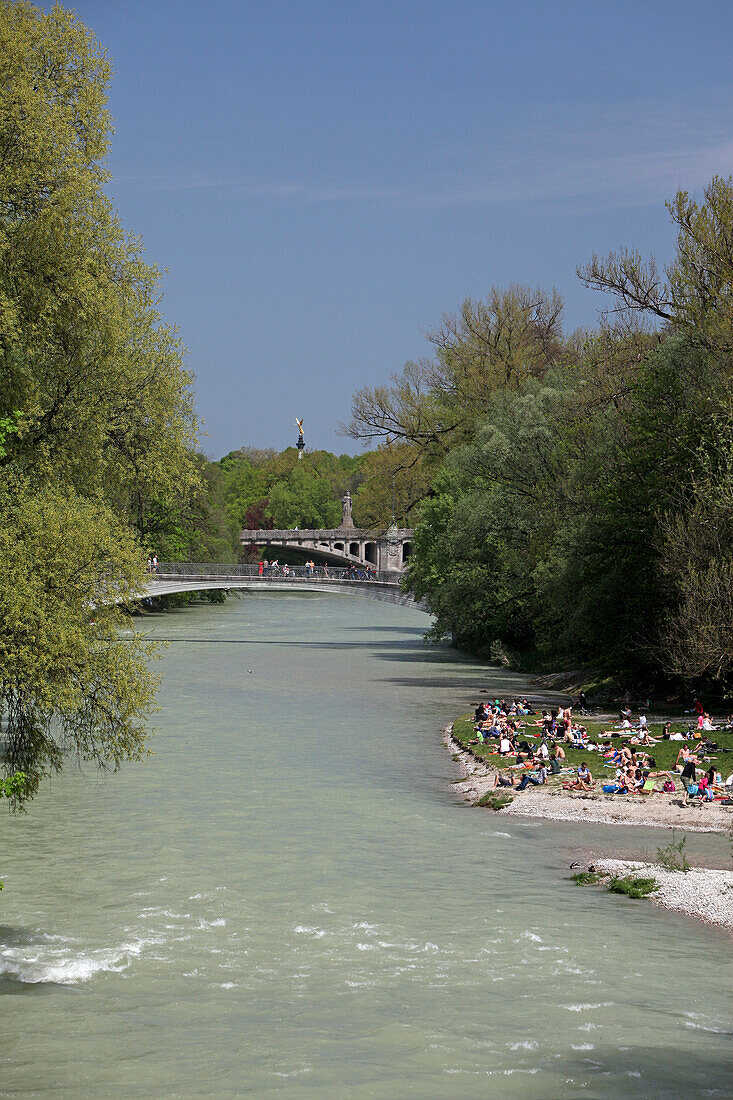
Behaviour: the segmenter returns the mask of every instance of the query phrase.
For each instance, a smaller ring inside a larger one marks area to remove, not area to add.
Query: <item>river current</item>
[[[492,1098],[730,1096],[733,1041],[730,986],[733,952],[727,937],[645,903],[573,886],[568,868],[578,847],[646,844],[652,852],[661,834],[532,822],[465,807],[451,791],[456,772],[438,730],[479,698],[478,689],[518,691],[522,680],[484,669],[452,650],[422,643],[427,617],[416,611],[344,595],[257,594],[149,617],[134,628],[168,640],[153,756],[108,778],[70,773],[53,781],[23,816],[0,816],[0,924],[0,1096],[89,1097],[280,1097],[296,1100]]]

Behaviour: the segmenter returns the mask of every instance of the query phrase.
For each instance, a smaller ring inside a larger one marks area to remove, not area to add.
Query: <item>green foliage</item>
[[[673,829],[671,842],[667,846],[657,848],[655,862],[669,871],[677,871],[685,873],[691,870],[691,866],[685,852],[687,837],[683,836],[681,840],[677,841]]]
[[[513,796],[503,793],[499,793],[489,790],[473,804],[479,807],[488,808],[494,811],[499,811],[512,803]]]
[[[202,482],[192,450],[196,430],[190,374],[184,369],[178,335],[160,318],[160,272],[142,261],[142,242],[124,231],[104,190],[111,124],[106,104],[111,65],[104,50],[73,13],[56,6],[47,12],[28,3],[0,0],[0,507],[0,705],[7,748],[3,762],[9,778],[24,773],[24,784],[13,788],[12,800],[19,804],[34,796],[42,779],[73,759],[111,768],[143,756],[157,681],[148,667],[153,649],[133,631],[114,601],[134,601],[142,587],[145,557],[134,531],[190,543],[196,523],[214,543],[220,530],[196,495]]]
[[[74,15],[56,6],[47,14],[25,2],[0,4],[0,312],[0,418],[15,417],[22,426],[10,440],[6,435],[4,462],[39,478],[51,477],[71,483],[85,494],[101,492],[115,505],[150,490],[165,491],[194,480],[189,453],[195,434],[190,375],[183,369],[178,335],[162,322],[157,306],[160,296],[160,273],[142,261],[142,242],[124,232],[102,187],[110,176],[104,164],[112,128],[105,101],[111,65],[101,47]]]
[[[624,876],[622,877],[613,876],[610,880],[607,887],[610,892],[622,894],[634,899],[644,898],[659,888],[655,878],[645,877]]]
[[[653,345],[647,357],[626,371],[623,397],[606,392],[596,376],[590,396],[580,369],[549,373],[541,383],[530,379],[521,391],[494,394],[487,419],[476,426],[471,441],[450,452],[420,513],[407,583],[435,614],[434,637],[450,637],[458,645],[488,656],[497,641],[553,664],[581,662],[632,680],[656,676],[661,665],[682,674],[721,673],[728,669],[733,623],[729,578],[733,510],[733,462],[723,462],[730,405],[727,384],[718,363],[687,336],[675,335]],[[619,380],[616,366],[606,380],[612,388]],[[716,638],[710,633],[713,616],[721,626]],[[696,661],[690,639],[697,623]]]
[[[27,777],[25,773],[19,771],[13,773],[5,778],[0,778],[0,797],[4,797],[12,799],[17,799],[21,797],[25,789],[27,781]]]
[[[427,496],[434,473],[430,466],[430,462],[421,448],[405,443],[389,446],[381,446],[364,454],[361,469],[362,482],[357,491],[354,500],[354,518],[357,526],[372,529],[389,527],[394,517],[398,526],[411,527],[417,518],[420,502]]]
[[[573,881],[579,886],[589,886],[598,884],[604,876],[602,872],[593,871],[587,871],[583,872],[578,872],[572,876]]]
[[[157,679],[148,667],[154,648],[132,630],[114,601],[133,601],[141,586],[144,565],[131,533],[103,504],[51,486],[33,490],[22,481],[0,487],[0,708],[6,716],[4,764],[9,773],[25,772],[25,785],[14,797],[21,802],[35,794],[42,777],[60,770],[65,760],[92,761],[102,767],[116,769],[125,760],[141,759],[147,738],[145,721],[154,704]]]
[[[360,482],[363,456],[334,455],[324,451],[306,452],[299,461],[296,448],[288,448],[281,453],[247,449],[227,455],[219,464],[222,477],[221,493],[226,511],[236,529],[249,528],[249,520],[263,518],[266,526],[280,528],[334,528],[341,522],[341,499],[347,490],[354,492]]]
[[[219,465],[211,462],[201,455],[196,455],[194,461],[198,481],[193,487],[184,485],[179,493],[152,493],[145,503],[140,506],[136,525],[142,544],[161,561],[236,562],[239,554],[238,530],[227,511],[224,499],[224,476]]]

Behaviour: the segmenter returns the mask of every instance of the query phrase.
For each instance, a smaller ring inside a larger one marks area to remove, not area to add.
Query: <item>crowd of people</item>
[[[656,761],[648,750],[661,740],[685,740],[685,734],[672,732],[671,723],[665,723],[659,736],[652,738],[646,714],[640,714],[633,723],[630,707],[622,708],[617,726],[602,732],[601,739],[591,738],[585,725],[574,720],[572,706],[549,709],[538,712],[526,698],[515,697],[509,702],[500,698],[477,704],[474,716],[474,744],[491,744],[490,752],[502,760],[495,776],[495,786],[519,790],[546,785],[552,776],[558,776],[565,790],[602,792],[606,794],[650,794],[659,791],[671,794],[680,789],[685,804],[710,802],[733,794],[733,774],[724,781],[713,758],[718,746],[705,735],[716,728],[703,708],[699,713],[696,730],[690,729],[688,734],[696,743],[682,746],[673,767],[667,770],[656,770]],[[564,746],[594,755],[599,764],[596,779],[585,759],[576,767],[568,766]],[[581,702],[583,711],[588,713],[584,697]]]

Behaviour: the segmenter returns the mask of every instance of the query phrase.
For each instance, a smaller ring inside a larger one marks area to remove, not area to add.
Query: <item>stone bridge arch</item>
[[[402,574],[414,546],[414,531],[408,528],[399,528],[394,524],[385,530],[378,531],[356,528],[353,523],[351,494],[347,492],[342,502],[342,524],[336,529],[245,529],[240,531],[239,540],[243,546],[250,545],[259,547],[264,557],[272,558],[272,550],[296,549],[309,554],[319,554],[334,562],[370,566],[382,574],[390,575],[396,579]]]

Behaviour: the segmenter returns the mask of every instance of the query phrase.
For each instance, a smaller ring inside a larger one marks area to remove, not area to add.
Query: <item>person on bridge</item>
[[[258,563],[258,574],[259,576],[263,576],[264,572],[264,563],[261,559]]]

